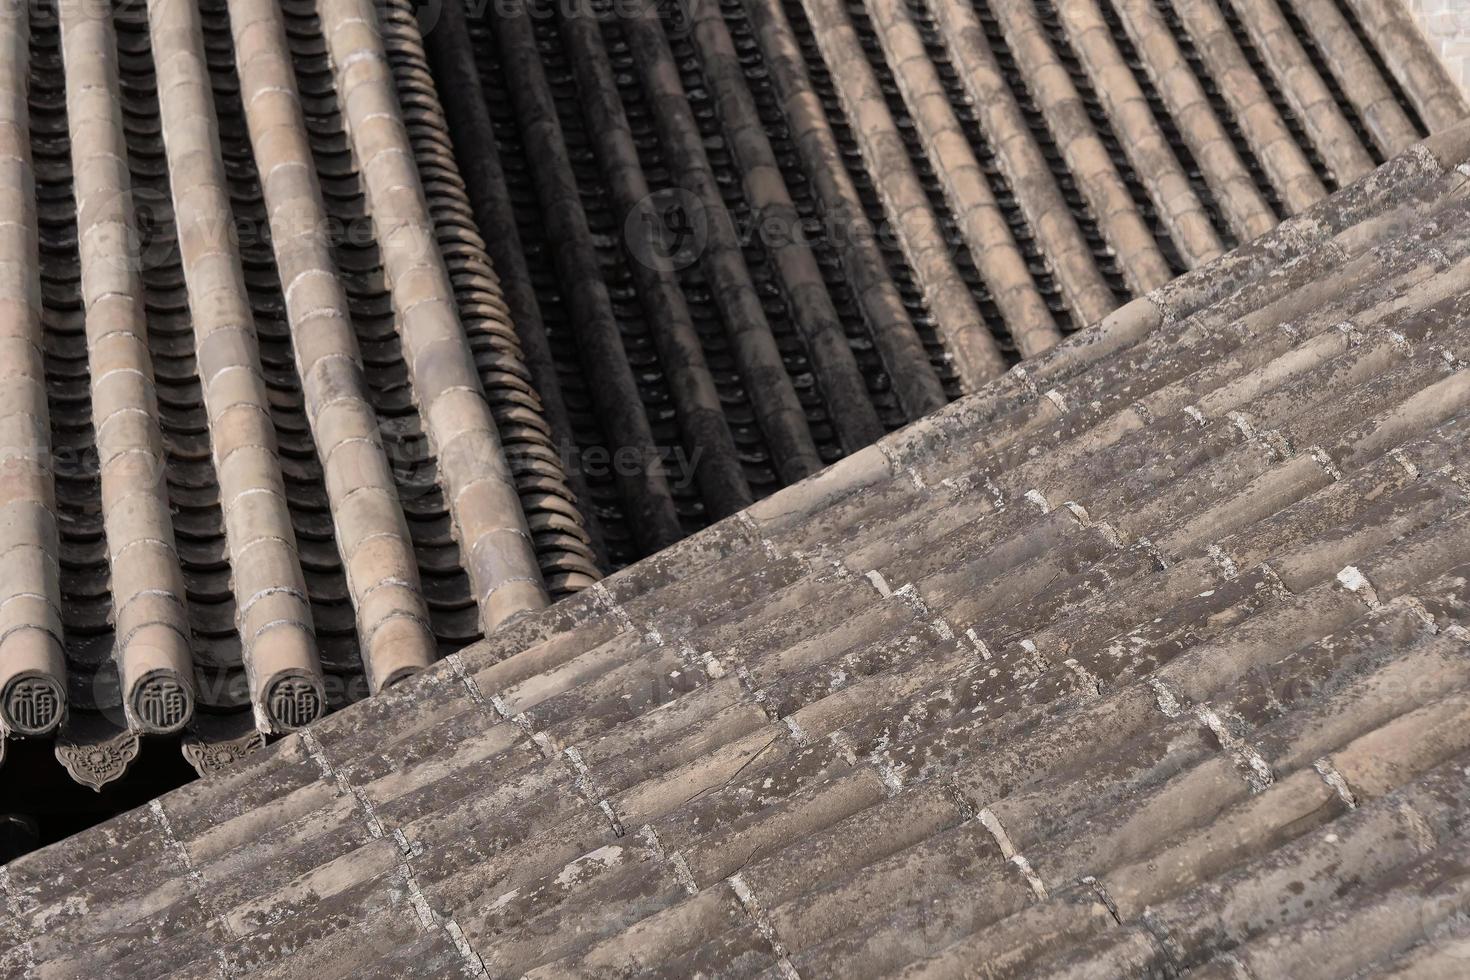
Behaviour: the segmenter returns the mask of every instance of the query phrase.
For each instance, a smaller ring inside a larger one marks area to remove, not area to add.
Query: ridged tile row
[[[605,0],[567,7],[539,0],[505,6],[450,2],[426,13],[425,51],[443,93],[450,135],[465,166],[465,192],[482,226],[517,228],[490,248],[502,275],[515,281],[509,305],[551,407],[553,434],[575,449],[607,568],[622,567],[920,418],[1130,301],[1273,227],[1470,111],[1413,31],[1366,0],[968,0],[713,0],[632,8]]]
[[[939,412],[362,702],[286,737],[252,759],[0,870],[0,968],[25,976],[732,976],[1459,976],[1463,971],[1470,749],[1470,332],[1470,124],[1420,144],[1258,239],[1150,292]]]
[[[456,167],[415,22],[368,5],[35,2],[10,5],[3,21],[4,177],[0,214],[6,337],[0,590],[0,752],[24,739],[29,772],[41,745],[81,784],[97,790],[120,779],[146,753],[179,752],[205,772],[350,702],[381,691],[506,622],[595,583],[602,574]],[[24,776],[0,770],[6,813],[52,813],[51,802],[25,799]],[[154,760],[148,786],[175,786],[187,769]]]
[[[403,0],[380,5],[380,21],[397,91],[405,110],[405,124],[424,183],[425,196],[461,311],[461,317],[499,435],[511,464],[548,591],[555,598],[587,587],[601,577],[600,563],[583,521],[578,498],[568,489],[568,479],[552,428],[545,419],[534,376],[519,345],[513,310],[502,296],[497,275],[478,225],[448,135],[448,125],[429,68],[413,6]],[[499,231],[494,222],[484,226]]]
[[[11,4],[0,15],[0,87],[0,164],[5,170],[0,192],[0,304],[3,310],[4,396],[1,405],[3,485],[0,591],[0,723],[5,733],[42,734],[55,729],[65,704],[66,670],[62,650],[60,562],[56,489],[49,461],[52,451],[43,342],[43,285],[40,274],[38,180],[34,169],[28,91],[30,87],[29,13],[24,5]]]

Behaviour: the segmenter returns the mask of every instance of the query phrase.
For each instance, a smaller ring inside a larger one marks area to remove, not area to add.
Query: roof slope
[[[1130,300],[1272,228],[1416,142],[1470,115],[1464,98],[1395,4],[1338,0],[739,0],[629,5],[603,0],[575,6],[534,0],[513,4],[438,3],[425,8],[426,46],[479,226],[503,230],[487,242],[558,439],[579,449],[590,512],[612,568],[646,555],[938,408]],[[604,461],[619,451],[668,460],[669,476],[619,474]]]
[[[1460,975],[1470,813],[1470,565],[1470,331],[1470,126],[1420,146],[1257,241],[1147,296],[957,404],[362,703],[287,737],[246,763],[0,870],[0,968],[29,976],[257,976],[666,975],[1021,975]]]
[[[453,161],[420,43],[394,21],[329,53],[322,22],[374,20],[372,5],[176,3],[112,4],[13,3],[0,22],[4,138],[4,291],[7,395],[0,507],[6,574],[0,582],[0,762],[8,755],[4,809],[47,814],[89,806],[55,785],[37,757],[54,751],[75,781],[100,790],[140,760],[154,772],[121,798],[183,775],[176,746],[202,771],[393,682],[510,618],[594,582],[601,574]],[[33,779],[42,799],[19,799]],[[356,66],[346,83],[332,62]]]
[[[398,0],[88,4],[27,0],[0,20],[6,135],[4,298],[15,391],[0,408],[4,425],[0,610],[0,780],[37,787],[0,821],[40,819],[47,840],[83,813],[115,812],[189,776],[173,747],[204,772],[401,677],[920,418],[1131,299],[1270,227],[1470,109],[1404,24],[1333,0],[977,0],[969,5],[897,0],[614,5],[495,4]],[[694,240],[670,255],[665,236],[685,230]]]

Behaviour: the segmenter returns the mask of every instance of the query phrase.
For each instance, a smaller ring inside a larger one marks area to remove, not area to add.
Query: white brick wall
[[[1458,81],[1465,92],[1470,96],[1470,0],[1396,0],[1407,3],[1414,17],[1449,69],[1451,77]]]

